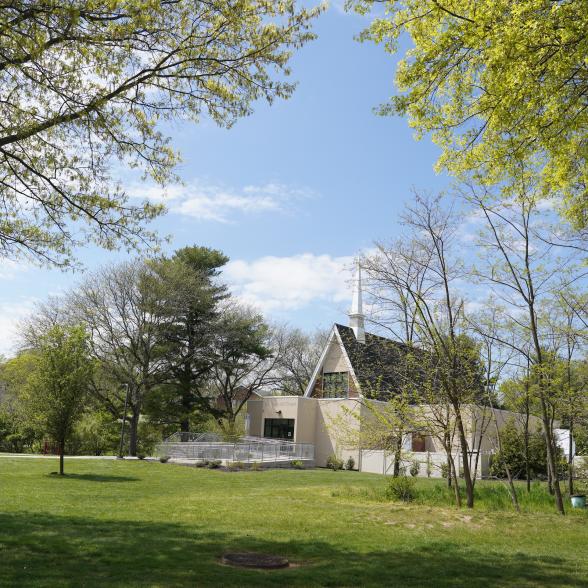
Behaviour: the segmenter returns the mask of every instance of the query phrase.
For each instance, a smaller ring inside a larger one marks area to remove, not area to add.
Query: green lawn
[[[576,511],[562,519],[537,502],[537,512],[515,515],[510,510],[496,511],[496,500],[483,501],[479,509],[458,511],[444,504],[442,484],[426,480],[420,482],[422,490],[436,496],[438,505],[390,503],[380,499],[387,480],[379,476],[348,472],[284,470],[228,473],[158,463],[66,460],[66,478],[49,475],[58,465],[52,460],[1,459],[0,467],[0,587],[11,586],[405,586],[588,586],[588,513]],[[266,572],[220,566],[219,557],[224,551],[259,551],[285,555],[298,565],[290,569]],[[495,494],[505,490],[492,487]]]

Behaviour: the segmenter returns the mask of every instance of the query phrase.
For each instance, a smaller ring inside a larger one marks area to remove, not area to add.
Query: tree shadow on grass
[[[94,482],[130,482],[139,481],[140,478],[128,476],[107,475],[93,474],[64,473],[61,477],[58,472],[52,472],[46,475],[56,479],[67,480],[96,481]]]
[[[360,553],[343,549],[327,542],[298,540],[281,542],[270,542],[250,535],[240,536],[187,525],[164,523],[139,523],[135,521],[106,520],[27,513],[0,514],[0,587],[29,586],[33,587],[80,586],[120,587],[125,586],[256,586],[435,586],[446,587],[469,586],[586,586],[586,579],[572,573],[575,562],[556,557],[544,558],[526,555],[483,552],[447,542],[424,542],[421,550],[394,549]],[[289,569],[270,571],[246,570],[220,565],[219,558],[226,551],[251,551],[281,555],[300,565]]]

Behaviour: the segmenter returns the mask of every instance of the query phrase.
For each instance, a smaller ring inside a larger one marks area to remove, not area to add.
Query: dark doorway
[[[292,441],[294,437],[294,427],[295,419],[283,419],[279,418],[273,419],[265,419],[264,428],[264,437],[268,438],[283,439]]]

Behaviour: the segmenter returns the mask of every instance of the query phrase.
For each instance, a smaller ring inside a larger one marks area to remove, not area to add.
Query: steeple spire
[[[349,314],[349,325],[353,330],[357,341],[361,343],[365,343],[365,334],[364,321],[365,317],[363,313],[362,293],[361,272],[361,266],[358,258],[353,292],[352,305]]]

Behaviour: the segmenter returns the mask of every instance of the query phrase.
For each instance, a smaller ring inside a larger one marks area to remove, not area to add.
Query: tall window
[[[348,396],[349,384],[348,372],[332,372],[323,374],[323,398],[345,398]]]
[[[290,419],[272,418],[270,419],[265,419],[264,428],[264,437],[278,439],[283,439],[292,441],[294,437],[294,427],[295,419]]]

